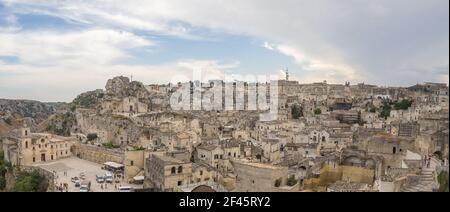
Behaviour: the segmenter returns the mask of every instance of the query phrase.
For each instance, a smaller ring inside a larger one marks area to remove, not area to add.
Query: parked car
[[[132,188],[129,186],[123,186],[119,187],[119,192],[132,192]]]
[[[89,192],[91,187],[91,182],[86,180],[82,182],[80,188],[80,192]]]
[[[76,183],[74,182],[81,180],[79,178],[75,176],[76,177],[72,177],[71,180],[72,183]]]
[[[109,172],[106,172],[104,178],[107,183],[113,183],[113,174]]]
[[[99,183],[104,183],[105,181],[105,177],[101,175],[96,175],[96,182]]]
[[[76,180],[75,183],[75,187],[80,187],[81,185],[81,181],[80,180]]]

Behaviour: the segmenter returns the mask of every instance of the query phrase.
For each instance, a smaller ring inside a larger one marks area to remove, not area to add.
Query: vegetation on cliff
[[[48,181],[45,176],[41,175],[38,171],[34,171],[30,173],[26,172],[20,172],[15,184],[14,189],[15,192],[46,192],[49,185],[48,186]]]

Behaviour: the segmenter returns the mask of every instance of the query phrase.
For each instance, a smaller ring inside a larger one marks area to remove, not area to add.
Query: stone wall
[[[340,181],[347,181],[361,183],[366,183],[372,185],[374,181],[375,170],[360,167],[346,166],[337,166],[339,165],[333,166],[325,165],[320,171],[320,177],[316,178],[304,179],[304,189],[316,189],[319,187],[327,186],[335,182]]]
[[[283,167],[273,166],[265,164],[257,164],[232,161],[237,179],[236,182],[236,192],[275,192],[280,191],[280,188],[275,187],[275,180],[281,180],[281,186],[284,186],[286,184],[286,180],[288,176],[288,167]]]
[[[96,163],[102,164],[106,162],[114,162],[123,164],[124,162],[124,154],[125,153],[120,150],[109,149],[101,147],[86,145],[80,144],[82,145],[78,145],[74,146],[72,150],[74,155],[82,159]]]

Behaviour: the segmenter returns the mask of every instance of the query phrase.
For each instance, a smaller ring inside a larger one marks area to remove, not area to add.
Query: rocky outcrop
[[[149,96],[149,92],[141,82],[134,81],[130,82],[129,78],[121,76],[108,80],[105,89],[106,87],[106,94],[110,97],[123,98],[133,96],[133,97],[142,98],[148,98]]]
[[[38,122],[42,121],[46,119],[50,116],[54,114],[59,110],[61,110],[67,105],[64,103],[45,103],[37,101],[25,100],[14,100],[0,99],[0,117],[7,122],[9,122],[8,118],[14,119],[27,118],[31,118]]]
[[[83,93],[79,95],[73,100],[71,104],[72,110],[75,110],[73,109],[79,107],[84,108],[94,108],[104,97],[104,91],[100,89],[96,90]]]

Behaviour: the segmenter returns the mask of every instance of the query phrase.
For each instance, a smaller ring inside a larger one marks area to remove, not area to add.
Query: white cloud
[[[140,37],[131,33],[106,29],[90,29],[78,32],[38,31],[12,31],[0,32],[0,56],[10,56],[17,57],[20,63],[9,64],[4,61],[0,61],[0,97],[5,98],[36,99],[46,101],[71,101],[77,94],[94,89],[103,88],[108,79],[118,75],[129,76],[133,75],[134,79],[147,83],[167,83],[175,76],[191,77],[193,69],[199,69],[210,74],[221,74],[223,70],[231,69],[239,64],[223,64],[216,61],[182,60],[160,65],[139,65],[121,64],[116,62],[133,56],[128,50],[136,48],[152,48],[155,44],[151,41]]]
[[[304,72],[292,77],[297,80],[304,83],[319,82],[326,80],[332,83],[343,83],[349,81],[360,81],[363,79],[355,69],[349,66],[343,64],[331,63],[324,62],[319,59],[309,57],[302,52],[296,49],[286,45],[279,45],[269,44],[267,41],[264,45],[268,50],[276,51],[287,56],[292,57],[297,64],[301,67]]]
[[[20,0],[3,0],[9,8],[19,13],[44,13],[97,26],[144,30],[184,37],[193,36],[192,28],[200,27],[223,32],[247,35],[283,44],[301,53],[308,58],[320,59],[321,68],[339,64],[337,69],[343,69],[342,74],[356,72],[366,80],[376,83],[400,84],[405,85],[422,78],[415,79],[405,75],[391,74],[401,71],[407,61],[415,60],[417,64],[430,70],[448,64],[449,50],[448,31],[448,1],[436,0],[407,0],[351,1],[319,0],[315,1],[285,0],[276,1],[268,0],[224,0],[165,0],[129,1],[125,4],[118,0],[86,0],[56,1],[38,0],[34,1]],[[437,73],[431,71],[428,79],[435,78]],[[421,57],[423,49],[427,49],[427,57]],[[266,44],[265,48],[273,48]]]
[[[278,1],[266,0],[207,0],[149,0],[145,1],[91,0],[51,1],[45,0],[0,0],[14,14],[43,14],[60,17],[68,21],[80,23],[89,28],[101,28],[74,32],[31,31],[25,32],[13,27],[0,29],[0,55],[16,56],[22,61],[20,65],[0,65],[0,74],[8,74],[14,77],[0,77],[0,96],[10,95],[5,89],[15,88],[23,96],[55,100],[60,96],[66,100],[80,92],[94,88],[102,87],[108,77],[116,75],[134,75],[136,79],[146,82],[167,82],[172,74],[186,73],[187,67],[209,66],[208,70],[223,70],[227,68],[215,61],[178,61],[156,66],[137,66],[116,64],[113,62],[130,56],[127,49],[152,46],[152,42],[130,33],[134,30],[141,30],[189,38],[195,37],[193,30],[199,27],[221,32],[250,36],[269,41],[277,44],[264,43],[263,47],[291,57],[298,63],[301,70],[290,69],[291,73],[301,81],[363,81],[380,84],[405,85],[423,81],[448,81],[449,36],[448,25],[448,1],[436,0],[407,0],[351,1],[319,0],[315,1],[283,0]],[[34,86],[36,90],[19,90],[27,86]],[[32,95],[27,95],[33,92],[40,92]]]
[[[141,47],[146,47],[154,45],[152,42],[127,32],[118,31],[103,29],[93,29],[85,31],[75,32],[41,31],[21,31],[0,33],[0,43],[2,43],[2,48],[0,48],[0,56],[14,56],[18,57],[22,64],[31,65],[43,65],[64,64],[69,67],[73,66],[89,64],[107,64],[119,59],[130,56],[123,50]]]

